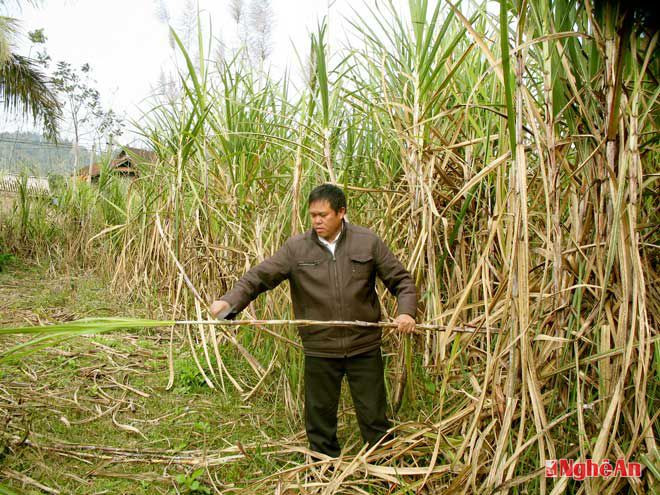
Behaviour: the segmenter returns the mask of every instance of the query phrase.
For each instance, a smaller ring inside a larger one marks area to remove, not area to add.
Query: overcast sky
[[[54,61],[64,60],[78,66],[84,63],[90,63],[104,106],[135,120],[140,114],[138,107],[157,85],[161,69],[168,73],[174,70],[173,53],[168,40],[168,25],[163,20],[161,4],[165,5],[170,21],[175,28],[179,27],[185,14],[185,7],[195,3],[186,0],[43,0],[39,7],[23,6],[21,10],[9,12],[20,20],[19,53],[28,54],[30,47],[27,32],[42,27],[47,38],[46,48]],[[273,14],[272,51],[269,60],[274,74],[281,74],[286,65],[295,73],[299,68],[294,48],[303,55],[308,51],[310,33],[324,15],[329,15],[331,39],[338,45],[350,28],[343,18],[351,17],[352,9],[357,8],[364,12],[363,0],[301,0],[270,0]],[[199,0],[203,25],[211,18],[213,33],[231,48],[237,45],[236,27],[229,10],[229,0]],[[20,130],[32,130],[28,122],[20,125]],[[3,122],[2,126],[16,131],[16,126]],[[130,141],[133,137],[127,134],[123,139]]]

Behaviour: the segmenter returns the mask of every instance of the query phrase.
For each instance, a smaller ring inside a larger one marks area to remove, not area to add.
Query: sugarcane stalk
[[[264,320],[256,319],[230,320],[164,320],[113,318],[99,318],[97,319],[82,319],[59,324],[40,326],[6,327],[0,329],[0,335],[23,334],[41,334],[45,332],[79,332],[85,329],[101,331],[125,328],[155,327],[177,325],[243,326],[271,325],[275,326],[298,325],[351,326],[397,329],[398,324],[394,322],[369,322],[356,320],[352,321],[334,320],[310,320],[306,319],[278,320],[268,319]],[[478,326],[466,326],[460,327],[434,324],[419,323],[415,325],[417,331],[425,331],[430,330],[447,332],[468,333],[487,333]],[[491,334],[499,331],[491,329]]]

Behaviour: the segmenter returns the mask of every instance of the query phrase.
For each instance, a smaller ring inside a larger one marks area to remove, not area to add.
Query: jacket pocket
[[[293,277],[300,281],[304,286],[309,288],[313,286],[322,286],[327,279],[327,270],[324,269],[325,264],[320,260],[315,260],[302,260],[296,262]]]
[[[317,266],[321,264],[321,260],[313,260],[309,261],[298,261],[296,266],[300,269],[304,269]]]
[[[370,254],[350,254],[351,275],[353,278],[360,279],[368,278],[371,274],[374,266],[373,261],[373,256]]]

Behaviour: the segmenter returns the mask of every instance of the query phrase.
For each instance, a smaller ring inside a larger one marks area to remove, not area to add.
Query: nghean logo
[[[583,461],[577,461],[566,459],[561,459],[557,460],[546,460],[545,465],[545,478],[568,477],[580,481],[586,478],[592,478],[599,477],[603,478],[616,477],[641,477],[641,464],[636,462],[628,462],[623,459],[619,459],[613,464],[607,459],[597,463],[590,459]]]

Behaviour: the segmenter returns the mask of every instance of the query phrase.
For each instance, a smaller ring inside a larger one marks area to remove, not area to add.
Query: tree
[[[101,104],[100,92],[94,87],[94,82],[91,76],[91,66],[86,63],[82,65],[78,69],[73,67],[69,62],[59,61],[56,65],[56,69],[53,75],[53,84],[63,98],[67,117],[70,121],[72,128],[74,147],[74,168],[78,169],[78,153],[80,138],[84,135],[92,134],[92,141],[104,135],[110,142],[113,137],[121,134],[123,127],[122,119],[112,110],[104,110]]]
[[[56,140],[61,116],[61,106],[47,76],[39,69],[38,64],[35,60],[14,53],[12,39],[16,32],[16,20],[9,17],[0,16],[0,103],[7,114],[31,116],[36,125],[42,125],[46,138]]]
[[[95,88],[95,82],[92,77],[92,70],[90,65],[86,63],[77,68],[65,61],[58,61],[51,82],[56,95],[62,102],[60,108],[69,124],[73,135],[74,169],[78,168],[80,138],[84,136],[91,136],[92,142],[104,136],[107,143],[112,141],[113,137],[121,134],[123,130],[123,120],[112,110],[105,110],[101,104],[100,92]],[[30,54],[34,48],[45,44],[47,39],[43,29],[37,29],[28,33],[29,39],[32,43]],[[50,68],[51,58],[45,47],[37,52],[35,62],[46,70]]]

